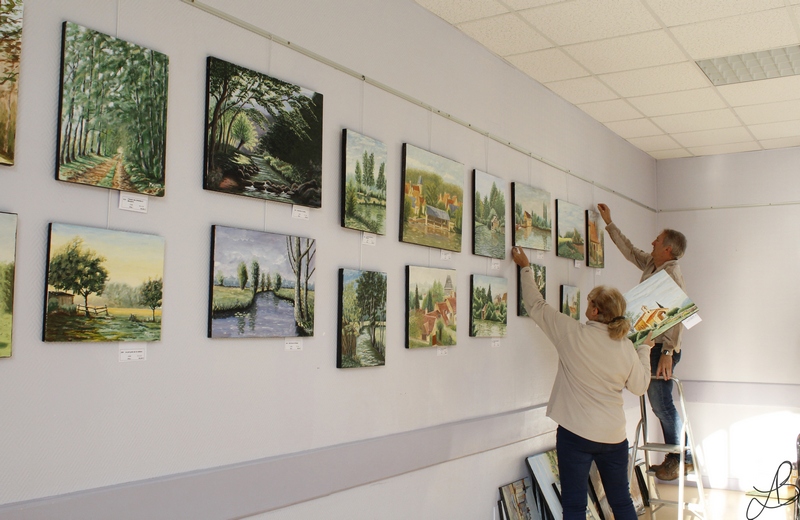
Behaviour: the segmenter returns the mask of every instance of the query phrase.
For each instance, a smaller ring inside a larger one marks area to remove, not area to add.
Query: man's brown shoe
[[[675,457],[667,457],[664,462],[656,471],[655,476],[659,479],[665,481],[670,481],[678,479],[680,462],[679,458]],[[685,462],[684,467],[684,475],[694,471],[694,466],[692,462]]]

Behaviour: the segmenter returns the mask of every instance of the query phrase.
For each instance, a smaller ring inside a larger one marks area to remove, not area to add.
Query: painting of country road
[[[163,296],[163,284],[165,241],[161,236],[55,223],[50,224],[43,340],[47,342],[92,342],[159,341],[161,337],[161,311]]]
[[[385,365],[386,347],[386,317],[387,277],[385,273],[350,269],[339,269],[339,320],[340,330],[337,346],[337,368],[349,368],[381,366]]]
[[[155,196],[164,196],[167,105],[168,59],[166,55],[66,21],[63,26],[61,81],[56,159],[56,179],[63,181]]]
[[[14,165],[18,90],[21,44],[23,0],[5,0],[0,3],[0,79],[0,133],[0,165]]]
[[[386,234],[386,212],[387,182],[385,169],[387,160],[387,146],[381,142],[351,130],[343,129],[342,170],[342,227],[382,235]]]
[[[204,189],[248,197],[316,208],[321,208],[323,96],[319,93],[210,56],[207,60],[207,79]]]
[[[632,325],[628,337],[636,345],[642,344],[651,330],[655,338],[699,311],[697,306],[667,273],[663,269],[624,294],[627,305],[626,316]]]
[[[212,226],[211,283],[209,306],[208,338],[257,338],[314,336],[315,272],[316,241],[309,238],[220,226]]]
[[[12,324],[15,271],[16,239],[17,227],[17,215],[10,213],[0,213],[0,357],[10,357],[12,353]]]

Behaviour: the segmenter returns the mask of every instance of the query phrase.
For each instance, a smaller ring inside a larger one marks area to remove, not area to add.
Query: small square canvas
[[[581,261],[584,259],[585,240],[583,236],[583,230],[585,229],[584,212],[579,206],[562,200],[556,200],[557,214],[557,237],[558,241],[557,256],[568,258]]]
[[[524,478],[500,487],[500,492],[502,503],[506,516],[510,520],[537,520],[539,517],[534,497],[532,481],[529,476]]]
[[[576,320],[580,320],[580,291],[578,287],[567,285],[561,285],[560,304],[560,308],[561,312],[568,315]]]
[[[416,348],[438,346],[456,346],[457,336],[456,332],[457,318],[456,270],[411,266],[406,267],[406,348]]]
[[[346,368],[380,366],[385,365],[386,343],[386,316],[387,278],[386,273],[348,269],[339,269],[339,331],[337,346],[337,368]]]
[[[0,357],[10,357],[12,353],[12,333],[14,288],[17,222],[18,218],[16,214],[0,212]]]
[[[474,202],[473,225],[473,254],[493,258],[504,259],[506,247],[505,239],[506,221],[506,199],[507,183],[500,178],[478,170],[473,170]]]
[[[641,344],[651,330],[655,338],[699,311],[697,306],[667,273],[663,270],[658,272],[623,295],[627,303],[626,316],[632,325],[628,336],[635,345]]]
[[[43,340],[47,342],[118,342],[129,341],[146,342],[159,341],[161,336],[161,309],[162,305],[165,241],[161,236],[55,223],[50,224],[48,250],[47,285],[45,304]]]
[[[0,4],[0,72],[2,76],[3,87],[0,91],[0,165],[14,165],[15,147],[18,89],[21,47],[21,37],[23,21],[23,0],[7,0]]]
[[[386,177],[387,147],[384,143],[358,133],[344,128],[342,140],[342,201],[341,205],[342,227],[382,235],[386,234],[386,213],[387,181]]]
[[[530,266],[540,293],[546,300],[546,266],[531,263]],[[520,316],[527,317],[528,314],[525,308],[522,292],[521,275],[521,267],[517,266],[517,282],[518,304],[517,315]]]
[[[552,249],[552,205],[550,193],[543,190],[519,183],[512,183],[512,204],[514,211],[514,245],[527,248],[548,251]]]
[[[457,252],[461,252],[463,218],[464,168],[462,164],[427,151],[404,142],[403,147],[403,162],[402,166],[404,189],[401,206],[400,241]]]
[[[586,233],[588,248],[586,258],[588,267],[600,268],[604,268],[604,223],[598,211],[586,210]]]
[[[283,337],[314,336],[315,278],[315,239],[220,226],[212,226],[211,270],[208,333],[209,338]]]
[[[507,326],[507,310],[508,282],[507,278],[481,275],[471,275],[471,294],[470,337],[505,337]]]

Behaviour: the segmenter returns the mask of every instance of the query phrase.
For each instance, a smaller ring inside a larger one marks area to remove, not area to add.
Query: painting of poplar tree
[[[346,368],[380,366],[385,365],[386,343],[386,319],[387,275],[381,272],[339,269],[339,318],[340,332],[337,344],[337,368]]]
[[[316,208],[321,208],[323,95],[310,90],[210,56],[207,61],[207,102],[204,189]]]
[[[164,196],[167,101],[168,56],[66,21],[63,27],[61,82],[56,176],[59,180],[157,196]]]
[[[17,215],[9,213],[0,213],[0,357],[10,357],[12,352],[12,324],[15,266],[17,219]]]
[[[3,0],[0,4],[0,164],[9,165],[14,165],[14,158],[17,106],[22,24],[22,0]]]

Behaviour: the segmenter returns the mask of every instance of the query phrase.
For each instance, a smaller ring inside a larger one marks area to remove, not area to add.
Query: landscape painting
[[[314,327],[315,277],[315,239],[219,226],[212,226],[211,283],[209,309],[208,338],[282,337],[313,336]]]
[[[530,267],[541,296],[546,299],[546,266],[537,264],[530,263]],[[517,266],[518,294],[518,306],[517,315],[520,316],[526,317],[529,316],[525,307],[522,293],[521,274],[521,267]]]
[[[403,143],[403,174],[404,190],[402,202],[400,233],[400,241],[457,252],[461,251],[463,214],[464,168],[462,164],[408,144]]]
[[[387,278],[386,273],[348,269],[339,269],[339,320],[340,332],[337,345],[337,368],[346,368],[380,366],[385,365],[386,345],[386,316]]]
[[[386,211],[387,181],[386,176],[387,146],[381,142],[348,129],[343,129],[342,148],[342,227],[382,235],[386,234]]]
[[[47,342],[123,342],[127,341],[150,342],[160,340],[165,244],[164,238],[159,236],[64,224],[51,223],[49,234],[47,280],[43,340]]]
[[[649,332],[653,332],[653,339],[698,312],[696,305],[668,274],[663,270],[656,273],[646,280],[624,294],[627,306],[625,317],[629,319],[631,327],[628,337],[636,345],[642,344]]]
[[[541,518],[545,520],[560,520],[563,516],[563,508],[561,502],[561,488],[557,454],[555,448],[546,452],[528,457],[526,461],[532,480],[534,498],[537,500],[538,511]],[[586,520],[599,520],[603,518],[592,499],[591,495],[587,490],[587,501]]]
[[[507,183],[500,178],[478,170],[473,170],[474,202],[473,235],[473,254],[492,258],[505,259],[506,199]]]
[[[63,26],[63,39],[58,131],[56,176],[58,180],[156,196],[164,196],[168,78],[168,59],[166,55],[66,21]]]
[[[406,312],[406,348],[416,348],[438,346],[456,346],[456,279],[456,270],[410,266],[406,267],[406,289],[407,299]]]
[[[321,208],[323,95],[310,90],[210,56],[207,61],[206,139],[205,148],[204,189],[315,208]]]
[[[15,267],[17,220],[17,215],[10,213],[0,213],[0,357],[10,357],[12,353],[12,334]]]
[[[585,229],[584,212],[580,206],[561,200],[556,200],[557,218],[557,236],[558,244],[556,252],[558,256],[580,261],[584,260],[585,241],[583,235],[583,230]]]
[[[561,285],[560,304],[560,308],[561,312],[568,315],[576,320],[580,320],[580,291],[578,287],[567,285]]]
[[[586,210],[586,233],[588,245],[588,249],[586,257],[588,267],[600,268],[604,268],[604,223],[598,211]]]
[[[14,165],[18,90],[21,44],[23,0],[5,0],[0,5],[0,79],[0,137],[0,165]],[[0,357],[2,357],[2,347],[0,347]]]
[[[536,502],[533,491],[532,481],[530,477],[524,478],[500,487],[500,493],[507,520],[539,520]]]
[[[514,210],[514,245],[527,248],[548,251],[552,249],[552,205],[550,193],[543,190],[519,183],[512,183],[512,203]]]
[[[507,326],[507,310],[508,282],[507,278],[479,275],[471,275],[471,298],[470,337],[505,337]]]

